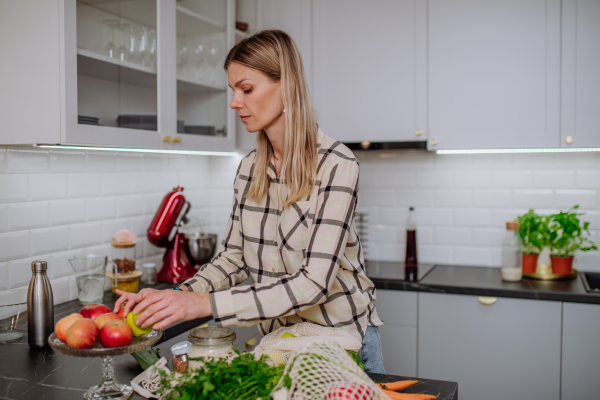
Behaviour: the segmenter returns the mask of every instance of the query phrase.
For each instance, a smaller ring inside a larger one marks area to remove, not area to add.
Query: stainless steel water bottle
[[[31,348],[42,348],[48,346],[48,338],[54,329],[54,317],[53,294],[50,282],[47,273],[47,261],[34,261],[32,264],[32,277],[29,285],[27,301],[28,329],[28,343]]]

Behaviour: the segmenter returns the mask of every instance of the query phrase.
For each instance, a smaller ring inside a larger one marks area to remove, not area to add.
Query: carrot
[[[415,384],[419,382],[420,381],[414,380],[404,380],[400,381],[385,383],[378,383],[379,386],[383,389],[394,391],[400,390]]]
[[[438,396],[423,394],[401,393],[387,390],[383,389],[384,393],[389,396],[392,400],[429,400],[436,399]]]

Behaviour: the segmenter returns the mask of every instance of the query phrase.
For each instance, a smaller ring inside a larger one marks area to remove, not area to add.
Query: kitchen
[[[240,160],[255,146],[254,138],[227,108],[229,94],[215,65],[226,55],[225,49],[255,30],[275,28],[288,32],[299,46],[320,124],[327,135],[350,145],[361,166],[358,212],[362,217],[367,274],[375,282],[385,368],[388,374],[459,383],[461,399],[521,397],[564,399],[592,396],[600,365],[594,332],[598,327],[600,297],[585,290],[582,271],[600,272],[600,252],[577,252],[574,267],[579,273],[575,280],[502,282],[500,272],[505,224],[533,208],[538,215],[549,215],[579,205],[590,225],[590,240],[600,243],[600,141],[598,109],[600,3],[592,1],[379,1],[375,2],[302,0],[284,2],[246,0],[214,2],[189,0],[182,2],[116,2],[101,6],[92,1],[59,1],[2,5],[3,54],[0,102],[0,291],[28,288],[33,261],[46,259],[56,307],[78,304],[77,277],[68,260],[78,255],[111,254],[111,238],[122,228],[137,234],[135,249],[137,270],[146,262],[162,266],[163,249],[150,243],[145,234],[164,196],[179,184],[191,206],[188,215],[204,223],[204,230],[223,238],[233,195],[232,182]],[[57,354],[55,361],[28,349],[25,343],[18,345],[32,361],[24,369],[40,364],[40,380],[1,369],[0,396],[12,399],[44,394],[49,398],[67,398],[68,391],[44,386],[42,370],[47,362],[92,360],[84,383],[77,369],[50,377],[50,385],[67,388],[79,379],[75,399],[101,378],[98,359],[76,359]],[[102,54],[108,43],[122,40],[125,30],[103,22],[117,19],[130,24],[131,29],[155,28],[158,53],[145,64],[111,59]],[[415,207],[420,282],[404,282],[405,233],[409,207]],[[198,69],[181,39],[195,30],[223,40],[204,43],[222,58],[206,57]],[[123,383],[141,373],[132,357],[125,355],[115,357],[116,377]],[[128,129],[118,115],[155,114],[154,129]],[[196,134],[206,119],[212,127],[212,134]],[[35,384],[28,396],[19,378]],[[165,152],[126,152],[122,149],[159,149]],[[76,122],[75,115],[98,117],[93,121]],[[236,20],[248,24],[247,30],[236,29]]]

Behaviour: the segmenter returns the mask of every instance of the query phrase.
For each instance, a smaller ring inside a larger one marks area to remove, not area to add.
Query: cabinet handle
[[[479,302],[484,305],[489,306],[495,304],[497,300],[497,297],[491,297],[483,296],[479,296],[478,299]]]
[[[171,136],[164,136],[162,139],[163,142],[172,142],[173,140]]]
[[[182,138],[178,136],[178,137],[173,138],[172,142],[175,143],[180,143],[182,142]]]
[[[437,139],[432,139],[430,142],[431,145],[433,146],[437,145],[438,142]]]
[[[568,144],[571,144],[573,142],[573,138],[572,136],[568,136],[565,138],[565,142]]]
[[[415,136],[421,136],[422,134],[422,130],[418,129],[420,130],[416,130],[415,134],[417,135]]]

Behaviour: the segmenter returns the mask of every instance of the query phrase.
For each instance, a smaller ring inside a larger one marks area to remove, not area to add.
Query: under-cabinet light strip
[[[549,148],[544,149],[468,149],[446,150],[436,150],[436,154],[444,154],[448,155],[455,154],[512,154],[535,153],[564,153],[587,152],[600,152],[600,148],[555,148],[557,149]]]
[[[101,151],[119,152],[140,153],[176,154],[181,155],[196,155],[219,156],[237,156],[238,152],[212,151],[179,150],[161,149],[128,148],[110,147],[80,146],[70,145],[51,145],[37,144],[36,147],[42,148],[59,149],[78,150]]]

